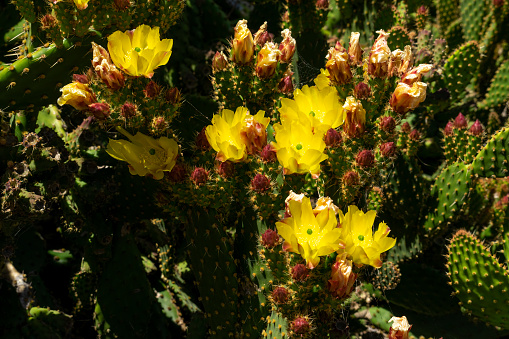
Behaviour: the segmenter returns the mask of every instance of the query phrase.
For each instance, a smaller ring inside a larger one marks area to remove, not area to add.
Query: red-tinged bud
[[[388,133],[392,133],[394,130],[396,126],[396,122],[393,117],[389,116],[384,116],[386,117],[383,117],[380,124],[380,128],[384,131]]]
[[[499,8],[501,8],[504,4],[504,0],[493,0],[493,3],[494,7]]]
[[[296,41],[295,40],[291,35],[291,31],[288,29],[284,29],[281,33],[283,40],[279,46],[279,49],[281,53],[279,60],[282,63],[291,63],[291,61],[295,52],[296,45]]]
[[[255,45],[259,46],[263,46],[268,42],[272,42],[273,35],[267,32],[267,22],[264,22],[257,32],[255,33],[254,37],[254,41]]]
[[[178,88],[174,87],[170,87],[172,88],[167,89],[165,93],[165,100],[173,105],[179,105],[181,101],[182,96],[181,93]]]
[[[83,84],[87,84],[89,83],[87,75],[83,74],[73,74],[73,81],[79,82]]]
[[[263,174],[257,173],[251,182],[251,187],[255,192],[260,193],[266,192],[270,187],[270,179],[266,176]]]
[[[371,167],[374,165],[375,159],[373,152],[370,150],[362,150],[357,154],[355,159],[357,164],[361,167]]]
[[[103,120],[107,119],[110,115],[110,108],[109,104],[105,103],[91,103],[93,104],[88,105],[88,110],[95,118],[99,120]]]
[[[145,97],[152,99],[158,96],[161,91],[161,87],[155,82],[151,80],[146,86],[144,90],[143,91],[145,95]]]
[[[217,167],[217,172],[221,177],[226,178],[232,178],[235,172],[235,167],[233,162],[229,161],[223,161],[225,162],[220,162]]]
[[[293,72],[290,72],[290,75],[284,76],[283,77],[279,83],[278,86],[278,90],[282,93],[286,94],[293,93],[294,89],[294,87],[292,77]]]
[[[151,127],[152,131],[156,134],[160,134],[167,130],[169,126],[168,122],[166,120],[163,116],[157,116],[153,118],[151,122]]]
[[[41,24],[41,28],[42,30],[46,30],[57,26],[58,24],[56,17],[50,14],[45,14],[40,20]]]
[[[395,112],[400,114],[404,114],[418,107],[420,103],[424,101],[426,97],[426,91],[427,85],[422,82],[416,82],[412,84],[412,86],[400,82],[397,86],[389,102],[392,108]]]
[[[346,99],[343,109],[346,114],[346,118],[344,123],[343,128],[346,134],[351,138],[360,136],[364,131],[365,124],[366,120],[366,112],[363,107],[360,101],[359,101],[352,96],[348,96]]]
[[[401,125],[401,129],[404,133],[409,134],[411,131],[411,127],[409,123],[407,122],[406,122]]]
[[[395,143],[393,142],[389,142],[382,144],[380,147],[380,151],[383,157],[393,157],[396,153],[397,149]]]
[[[260,156],[265,163],[268,163],[275,162],[276,158],[276,150],[269,144],[265,146],[260,153]]]
[[[310,322],[303,317],[297,317],[291,324],[291,328],[294,333],[301,336],[309,334],[311,330]]]
[[[371,89],[369,85],[363,82],[359,82],[355,87],[354,90],[354,94],[357,99],[366,99],[370,97],[371,95]]]
[[[223,52],[216,52],[212,60],[212,69],[214,73],[217,72],[224,70],[228,66],[228,62],[226,57]]]
[[[351,64],[359,65],[362,61],[362,56],[363,52],[360,46],[359,40],[360,36],[360,32],[352,32],[351,35],[349,43],[348,53],[350,60]]]
[[[368,58],[368,74],[374,77],[380,77],[378,78],[386,77],[388,73],[388,66],[391,55],[391,51],[387,44],[387,38],[389,34],[382,30],[377,31],[379,35],[372,47],[370,54]]]
[[[351,80],[353,76],[349,64],[349,57],[344,47],[338,42],[334,48],[330,48],[327,56],[326,69],[328,70],[329,74],[328,78],[333,85],[343,85],[347,83]]]
[[[458,129],[463,129],[467,128],[468,124],[468,123],[465,117],[462,113],[459,113],[457,117],[455,118],[454,123],[454,127]]]
[[[262,234],[261,239],[261,244],[265,247],[269,249],[274,247],[278,245],[280,243],[280,239],[278,233],[272,229],[268,229]]]
[[[452,136],[453,134],[454,126],[453,122],[449,121],[446,125],[443,132],[445,136]]]
[[[118,70],[111,60],[110,56],[107,50],[101,46],[93,42],[92,41],[93,53],[92,66],[98,76],[110,89],[115,90],[122,88],[124,86],[125,80],[124,76],[120,70]]]
[[[231,60],[235,63],[240,65],[244,65],[250,63],[253,59],[255,47],[253,37],[247,26],[247,20],[239,20],[234,30],[234,38],[232,42],[231,56]]]
[[[358,173],[354,171],[349,171],[345,173],[342,178],[342,181],[345,186],[347,186],[351,187],[359,185],[360,181],[360,179]]]
[[[180,163],[176,163],[173,168],[168,175],[168,177],[171,182],[178,183],[183,182],[188,176],[187,170],[186,169],[184,165]]]
[[[334,298],[340,299],[348,297],[352,291],[356,280],[358,275],[353,272],[352,261],[346,259],[346,254],[336,256],[336,261],[332,267],[330,279],[328,281],[328,289],[331,294]]]
[[[131,4],[129,0],[114,0],[115,6],[118,10],[123,11],[130,7],[131,5]]]
[[[121,116],[125,118],[126,119],[132,118],[132,117],[136,116],[137,107],[133,103],[127,102],[125,102],[121,107]]]
[[[429,15],[429,11],[427,7],[423,5],[419,7],[417,11],[417,15],[429,16],[427,15]]]
[[[279,286],[272,291],[272,297],[275,303],[278,304],[283,304],[287,302],[289,298],[289,294],[288,290],[285,287]]]
[[[483,130],[484,130],[482,125],[481,124],[479,120],[476,120],[472,126],[470,127],[469,131],[472,135],[476,136],[480,136],[483,134]]]
[[[205,151],[210,149],[211,147],[208,140],[206,136],[206,130],[207,126],[205,126],[197,136],[195,141],[197,149],[205,150]]]
[[[303,264],[296,264],[291,270],[292,279],[295,281],[303,281],[307,278],[309,273],[309,269]]]
[[[404,316],[402,317],[392,317],[389,321],[389,322],[393,322],[390,329],[389,335],[389,339],[408,339],[410,330],[413,327],[408,322],[407,318]]]
[[[414,141],[419,141],[421,137],[421,135],[418,130],[414,129],[410,132],[409,137],[410,139]]]
[[[203,168],[201,167],[196,167],[193,171],[190,178],[196,185],[200,185],[206,183],[209,179],[209,172]]]
[[[276,44],[271,42],[267,42],[259,52],[257,56],[257,61],[255,69],[257,76],[261,79],[267,79],[273,76],[275,72],[278,62],[278,60],[281,54]]]
[[[335,129],[330,128],[326,133],[324,139],[325,145],[331,147],[335,147],[341,144],[342,140],[342,138],[338,131]]]
[[[316,0],[316,2],[315,4],[317,9],[320,10],[325,10],[329,9],[329,0]]]
[[[412,84],[421,80],[423,74],[427,73],[432,69],[432,65],[430,64],[420,64],[419,66],[415,67],[409,71],[402,75],[401,82],[408,84],[408,85],[412,85]]]

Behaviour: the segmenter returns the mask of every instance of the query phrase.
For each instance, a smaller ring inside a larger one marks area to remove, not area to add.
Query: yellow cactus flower
[[[316,86],[310,86],[304,85],[301,91],[299,88],[294,91],[294,99],[285,98],[281,99],[281,107],[279,110],[283,124],[289,121],[298,120],[308,120],[311,125],[313,130],[316,129],[326,131],[331,128],[335,128],[343,124],[344,120],[343,108],[339,100],[339,96],[335,88],[328,86],[321,90]]]
[[[329,157],[324,153],[325,143],[323,140],[324,131],[321,133],[313,133],[309,122],[305,124],[297,119],[284,124],[275,124],[274,127],[276,134],[276,143],[272,144],[275,150],[279,163],[284,167],[284,174],[303,173],[310,172],[313,178],[317,178],[320,173],[320,163]]]
[[[389,227],[383,222],[380,223],[378,229],[373,236],[372,227],[377,213],[373,210],[364,213],[355,206],[351,204],[345,216],[341,211],[339,214],[339,221],[341,225],[341,238],[345,243],[345,250],[356,265],[361,266],[365,264],[378,268],[382,266],[382,262],[380,259],[380,255],[394,246],[397,240],[387,236],[390,231]]]
[[[74,2],[76,6],[79,10],[83,10],[87,8],[89,0],[74,0]]]
[[[179,147],[175,140],[163,136],[158,139],[155,139],[142,133],[138,132],[133,136],[120,127],[116,128],[131,141],[110,139],[106,150],[109,155],[118,160],[129,162],[129,169],[131,174],[143,176],[148,175],[157,180],[162,179],[165,171],[171,171],[175,165],[178,154]]]
[[[390,105],[395,112],[400,114],[404,114],[418,107],[420,103],[424,101],[426,97],[427,84],[422,82],[417,81],[410,85],[403,82],[399,82],[389,102]]]
[[[210,145],[217,152],[216,160],[223,162],[228,160],[234,162],[239,162],[247,159],[248,150],[258,149],[263,142],[263,138],[266,138],[263,133],[269,122],[270,118],[264,118],[264,111],[259,111],[256,116],[252,117],[246,107],[238,107],[235,112],[225,108],[220,114],[213,115],[212,124],[206,127],[205,134]]]
[[[65,104],[69,104],[78,110],[84,110],[88,109],[88,105],[96,102],[96,98],[94,94],[91,90],[88,85],[77,81],[73,81],[72,83],[66,85],[60,89],[62,96],[58,98],[57,103],[61,106]]]
[[[329,80],[330,75],[329,71],[326,69],[320,69],[320,73],[321,72],[314,80],[315,85],[317,86],[319,90],[323,90],[323,89],[331,86],[330,79]]]
[[[159,31],[159,27],[152,28],[146,25],[139,25],[136,29],[124,32],[116,31],[108,37],[108,49],[112,60],[115,65],[126,73],[133,76],[144,76],[150,78],[154,75],[154,69],[167,63],[172,53],[173,39],[167,39],[160,40]]]
[[[284,239],[283,249],[290,252],[299,253],[306,261],[307,267],[312,269],[318,265],[320,260],[319,256],[325,256],[345,246],[340,240],[341,231],[337,226],[337,222],[336,215],[333,209],[325,209],[314,215],[309,197],[303,197],[302,201],[290,200],[289,205],[291,216],[284,219],[276,224],[278,232]]]
[[[239,20],[234,29],[234,38],[232,42],[231,56],[231,60],[235,63],[240,65],[244,65],[251,62],[254,56],[255,46],[253,37],[247,26],[247,20]]]

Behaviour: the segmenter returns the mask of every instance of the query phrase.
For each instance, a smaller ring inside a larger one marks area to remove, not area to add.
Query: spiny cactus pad
[[[509,172],[509,128],[504,127],[497,133],[492,136],[492,137],[480,152],[476,156],[472,164],[473,169],[473,173],[482,177],[497,177],[501,178],[507,176]]]
[[[465,90],[469,83],[469,74],[475,73],[479,64],[480,55],[478,45],[474,40],[461,46],[451,54],[443,68],[445,84],[446,88],[449,90],[452,102],[454,103],[465,96]]]
[[[450,241],[447,267],[452,286],[455,290],[455,295],[461,300],[460,304],[470,314],[490,324],[504,328],[509,330],[509,297],[508,293],[509,279],[509,272],[506,267],[501,265],[479,239],[464,230],[459,230]]]
[[[496,74],[492,80],[485,99],[478,105],[482,108],[496,107],[505,103],[509,101],[509,59],[500,66]]]

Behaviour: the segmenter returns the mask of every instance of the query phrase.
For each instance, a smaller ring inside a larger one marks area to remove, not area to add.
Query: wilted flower
[[[113,90],[116,90],[124,86],[125,81],[124,76],[115,66],[112,62],[109,54],[107,50],[101,46],[93,42],[92,41],[93,52],[93,56],[92,65],[96,73],[99,77],[107,86]]]
[[[389,335],[389,339],[408,339],[409,337],[409,332],[412,326],[408,322],[407,318],[404,316],[402,317],[393,317],[387,322],[393,322],[390,329]]]
[[[158,180],[162,179],[165,171],[171,171],[175,164],[178,154],[178,146],[175,140],[163,136],[157,139],[138,132],[133,136],[119,126],[118,131],[125,136],[131,141],[123,140],[114,140],[110,139],[106,150],[109,155],[118,160],[129,162],[129,170],[132,175],[138,175],[142,176],[149,175]]]
[[[239,65],[243,65],[249,63],[253,58],[255,46],[253,37],[247,26],[247,20],[239,20],[234,29],[234,38],[232,42],[231,60]]]
[[[376,211],[372,210],[365,213],[352,204],[348,209],[346,216],[339,212],[339,221],[341,225],[341,239],[346,243],[345,251],[352,259],[355,264],[360,266],[364,264],[370,265],[377,268],[381,267],[382,263],[380,259],[380,255],[394,246],[397,240],[386,236],[390,231],[389,227],[383,222],[380,223],[378,229],[373,236],[372,228],[376,215]]]
[[[358,32],[351,32],[351,35],[349,43],[348,53],[350,60],[353,64],[360,64],[362,61],[362,50],[359,43],[360,33]]]
[[[345,122],[343,128],[346,134],[351,137],[358,137],[364,130],[366,119],[366,112],[363,107],[361,102],[352,96],[347,97],[344,105],[343,106],[343,110],[346,116]]]
[[[432,65],[430,64],[420,64],[420,65],[414,68],[402,75],[402,77],[401,82],[405,83],[409,85],[413,85],[412,84],[421,80],[423,74],[428,72],[432,69]]]
[[[407,84],[400,82],[397,86],[389,102],[389,103],[393,110],[397,113],[403,114],[416,108],[419,104],[425,100],[426,96],[426,91],[427,85],[422,82],[416,82],[411,86]]]
[[[264,111],[259,111],[255,116],[249,115],[243,120],[240,130],[240,135],[241,139],[246,146],[248,154],[254,154],[259,152],[266,146],[267,142],[266,129],[271,119],[264,117]]]
[[[288,29],[284,29],[281,33],[283,40],[279,46],[279,50],[281,51],[280,62],[283,63],[290,63],[292,59],[295,52],[296,45],[296,41],[295,40],[291,35],[291,31]]]
[[[112,60],[115,65],[128,74],[134,76],[144,76],[150,78],[154,75],[154,69],[167,63],[172,53],[173,39],[167,39],[160,40],[159,31],[159,27],[152,28],[146,25],[140,25],[136,29],[124,32],[116,31],[108,37],[108,49]]]
[[[387,44],[387,38],[389,34],[382,30],[377,31],[379,35],[374,44],[369,55],[368,60],[368,74],[375,77],[385,77],[388,72],[388,66],[389,60],[391,56],[391,51]]]
[[[402,58],[403,58],[405,53],[399,49],[395,50],[391,52],[391,57],[389,61],[388,70],[388,76],[400,75],[399,74],[399,69],[401,68]]]
[[[332,296],[336,298],[343,298],[348,296],[352,291],[354,287],[354,284],[357,278],[358,274],[353,272],[353,265],[352,261],[347,259],[347,253],[342,253],[344,254],[336,256],[336,261],[333,265],[331,271],[331,276],[328,282],[328,289]]]
[[[309,198],[304,197],[301,202],[293,200],[289,200],[289,205],[291,216],[284,219],[276,224],[279,233],[284,239],[283,249],[291,252],[298,253],[306,260],[307,268],[312,269],[318,265],[320,260],[319,256],[324,256],[339,250],[342,245],[340,238],[341,231],[337,226],[337,221],[335,212],[331,209],[325,209],[314,215]]]
[[[402,57],[402,60],[401,65],[398,71],[398,74],[403,74],[407,72],[413,65],[414,59],[412,51],[410,45],[406,45],[404,49],[404,53]]]
[[[58,98],[57,103],[61,106],[65,104],[69,104],[78,110],[86,110],[90,104],[96,102],[96,98],[94,94],[89,87],[88,84],[84,84],[80,82],[74,81],[71,83],[66,85],[60,89],[62,96]]]
[[[255,69],[256,73],[259,78],[264,79],[269,78],[273,76],[277,67],[278,59],[281,53],[277,47],[277,45],[271,42],[267,42],[263,47],[257,54],[257,61]]]
[[[333,85],[343,85],[347,83],[351,80],[353,76],[348,62],[349,58],[345,48],[338,42],[335,47],[329,49],[327,56],[327,61],[325,66],[329,73],[329,79]]]

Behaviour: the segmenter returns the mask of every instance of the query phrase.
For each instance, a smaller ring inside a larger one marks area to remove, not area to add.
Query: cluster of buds
[[[484,128],[478,119],[472,124],[469,129],[468,126],[468,121],[462,113],[459,113],[457,117],[456,117],[454,121],[449,121],[446,125],[443,132],[445,136],[450,136],[454,135],[454,130],[463,130],[468,129],[469,134],[476,136],[480,136],[484,133]]]

